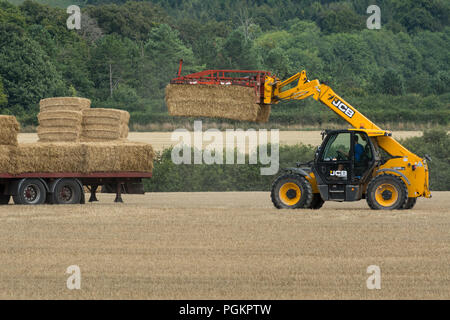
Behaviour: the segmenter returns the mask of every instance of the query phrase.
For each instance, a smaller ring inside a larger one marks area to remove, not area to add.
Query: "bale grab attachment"
[[[266,71],[244,70],[208,70],[195,73],[184,76],[181,76],[182,66],[183,61],[181,59],[177,77],[171,80],[166,89],[166,101],[170,114],[175,116],[204,117],[224,118],[243,121],[267,122],[270,114],[270,105],[264,104],[264,85],[266,78],[271,74]]]

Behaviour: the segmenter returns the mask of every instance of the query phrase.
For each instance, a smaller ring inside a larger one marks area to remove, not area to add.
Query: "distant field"
[[[0,299],[23,298],[101,299],[105,298],[170,299],[278,299],[354,298],[359,299],[427,298],[450,299],[450,233],[450,192],[435,192],[432,199],[420,199],[413,210],[385,212],[368,210],[365,201],[353,203],[326,203],[320,211],[303,210],[283,211],[274,209],[266,192],[230,192],[226,193],[156,193],[143,196],[124,196],[125,204],[113,204],[113,195],[100,195],[100,203],[69,206],[0,206]],[[81,269],[81,291],[71,291],[66,288],[66,267],[77,264]],[[369,276],[366,272],[368,265],[378,265],[381,269],[381,290],[368,290],[365,283]]]
[[[299,143],[317,146],[321,144],[321,131],[280,131],[280,144],[287,145],[294,145]],[[134,141],[144,142],[152,144],[155,150],[161,150],[177,143],[171,141],[171,132],[130,132],[129,136],[129,140]],[[401,139],[416,136],[422,136],[422,131],[397,131],[393,133],[395,138]],[[26,142],[37,142],[37,134],[33,133],[21,133],[19,136],[19,142],[25,143]],[[269,142],[270,140],[270,133],[269,136]]]

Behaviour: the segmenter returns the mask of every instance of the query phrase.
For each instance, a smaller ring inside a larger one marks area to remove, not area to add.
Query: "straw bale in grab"
[[[245,121],[256,121],[261,108],[259,104],[256,103],[257,99],[254,88],[241,86],[213,85],[192,85],[170,84],[166,87],[166,102],[170,114],[176,116],[203,117],[224,118]]]

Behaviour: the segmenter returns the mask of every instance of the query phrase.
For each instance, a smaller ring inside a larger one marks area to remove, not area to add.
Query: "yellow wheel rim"
[[[393,205],[397,200],[399,195],[399,193],[396,187],[390,184],[382,184],[376,188],[375,198],[378,203],[379,204],[385,207],[389,207]]]
[[[279,193],[279,197],[284,204],[290,206],[297,204],[301,197],[301,191],[298,185],[292,182],[287,182],[280,187]]]

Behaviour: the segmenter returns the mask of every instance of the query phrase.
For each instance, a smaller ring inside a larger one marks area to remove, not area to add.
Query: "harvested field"
[[[237,86],[215,85],[168,85],[166,88],[166,102],[170,114],[174,116],[200,116],[216,118],[223,118],[247,121],[256,121],[263,122],[267,121],[270,108],[265,108],[261,109],[260,105],[256,103],[257,98],[254,88]]]
[[[156,193],[143,196],[124,195],[125,204],[113,204],[114,195],[99,195],[100,203],[66,206],[1,206],[0,212],[0,299],[27,298],[98,299],[107,298],[130,299],[317,299],[321,298],[364,299],[426,298],[450,299],[450,237],[449,192],[433,192],[433,199],[420,199],[413,210],[385,212],[368,210],[365,202],[347,203],[327,202],[321,210],[282,211],[273,209],[267,192],[230,192],[226,193]],[[369,276],[366,272],[369,265],[378,265],[381,269],[381,290],[368,290],[365,283]],[[66,268],[77,264],[81,270],[81,290],[68,290]]]
[[[131,141],[151,143],[155,150],[160,150],[174,145],[178,142],[171,141],[171,136],[172,132],[130,132],[128,138]],[[321,138],[320,131],[280,131],[280,144],[293,145],[300,143],[316,146],[320,145],[322,141]],[[405,138],[417,136],[421,136],[423,132],[417,131],[397,131],[392,134],[396,138]],[[37,142],[37,135],[33,133],[19,133],[18,138],[20,143],[25,142]]]

